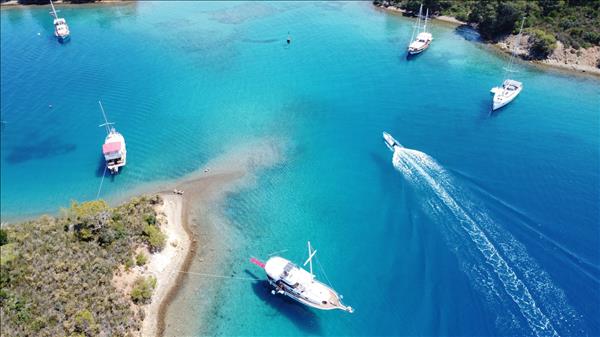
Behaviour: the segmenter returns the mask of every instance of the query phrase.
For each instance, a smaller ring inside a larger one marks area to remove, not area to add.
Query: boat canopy
[[[522,86],[522,83],[518,81],[509,79],[508,79],[504,81],[503,85],[506,86],[512,85],[513,86],[518,87]]]
[[[112,143],[107,143],[103,144],[103,154],[107,154],[120,151],[121,147],[121,142],[110,142]]]

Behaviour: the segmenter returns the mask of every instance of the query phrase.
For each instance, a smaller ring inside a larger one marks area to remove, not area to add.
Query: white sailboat
[[[502,86],[492,88],[490,92],[494,94],[493,98],[492,111],[499,109],[503,107],[515,99],[519,95],[523,88],[523,83],[512,79],[508,78],[508,73],[512,72],[514,61],[516,54],[516,49],[518,45],[520,45],[522,29],[524,24],[525,18],[523,18],[518,36],[512,51],[511,55],[506,71],[507,72],[506,79],[503,81]]]
[[[423,23],[423,27],[421,28],[422,9],[423,5],[421,4],[418,15],[416,24],[413,30],[413,33],[411,37],[411,42],[408,47],[408,51],[409,55],[413,55],[418,54],[422,52],[428,48],[433,38],[431,33],[427,32],[428,9],[426,10],[426,14]],[[417,33],[416,38],[414,37]]]
[[[268,282],[275,288],[271,291],[273,295],[278,294],[287,296],[305,305],[322,310],[342,310],[351,313],[355,310],[352,307],[344,305],[341,301],[341,297],[335,290],[316,279],[313,270],[312,261],[317,251],[312,248],[310,242],[308,242],[308,250],[309,256],[303,266],[309,264],[310,272],[304,269],[299,267],[290,261],[280,256],[275,256],[268,259],[265,264],[253,258],[250,261],[264,269],[267,275]]]
[[[107,134],[102,149],[103,155],[105,159],[107,169],[113,174],[118,173],[120,167],[126,166],[126,146],[124,137],[111,126],[115,123],[108,122],[106,115],[101,102],[99,100],[99,104],[105,121],[105,123],[100,125],[100,127],[105,126]]]
[[[53,11],[49,13],[54,17],[53,23],[54,25],[54,32],[55,36],[60,40],[58,41],[63,41],[69,38],[70,36],[70,31],[65,19],[63,18],[59,18],[56,11],[54,6],[52,0],[50,0],[50,2],[52,10]]]

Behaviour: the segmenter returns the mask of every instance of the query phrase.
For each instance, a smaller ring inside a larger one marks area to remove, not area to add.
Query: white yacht
[[[113,174],[117,174],[120,168],[126,165],[126,144],[123,135],[116,131],[112,124],[108,122],[101,102],[99,100],[99,104],[105,121],[105,123],[100,125],[100,127],[105,126],[107,133],[102,149],[103,155],[105,159],[107,169]]]
[[[426,14],[423,23],[423,27],[421,28],[422,9],[423,5],[421,4],[418,15],[416,24],[413,30],[413,33],[411,37],[411,42],[408,48],[409,55],[413,55],[418,54],[422,52],[428,48],[433,38],[431,33],[427,32],[428,9],[426,10]],[[416,38],[414,37],[417,32]]]
[[[351,313],[354,311],[352,307],[344,305],[341,301],[341,297],[334,289],[315,279],[312,266],[312,260],[317,251],[312,249],[310,242],[308,242],[308,248],[309,256],[304,265],[310,264],[310,272],[299,267],[290,261],[282,257],[276,256],[269,258],[265,264],[253,258],[252,257],[251,262],[263,268],[266,272],[268,281],[274,288],[271,293],[287,296],[303,304],[317,309],[326,310],[342,310]]]
[[[52,11],[50,14],[54,17],[53,23],[54,25],[54,32],[55,36],[60,40],[58,41],[63,41],[69,38],[70,36],[70,31],[65,19],[63,18],[59,18],[56,11],[54,6],[52,0],[50,0]]]
[[[388,133],[387,132],[383,132],[383,135],[384,141],[387,147],[393,152],[395,152],[395,150],[399,148],[403,148],[403,146],[394,138]]]
[[[512,101],[519,95],[523,88],[523,83],[512,79],[507,78],[503,81],[502,86],[492,88],[490,92],[494,94],[493,99],[492,109],[493,111],[501,108],[506,105]],[[514,63],[514,59],[516,54],[516,49],[518,45],[520,45],[522,29],[524,24],[525,18],[523,18],[518,36],[512,51],[510,59],[508,65],[506,69],[507,73],[513,72],[512,68]]]

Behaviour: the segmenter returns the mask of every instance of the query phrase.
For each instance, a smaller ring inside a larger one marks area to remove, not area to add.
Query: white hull
[[[426,50],[429,46],[431,42],[431,40],[428,40],[428,41],[421,43],[415,46],[414,47],[412,43],[411,45],[408,49],[408,53],[411,55],[414,55],[419,54]],[[419,41],[414,41],[417,42]]]
[[[303,298],[300,296],[289,291],[281,290],[277,290],[278,288],[277,284],[271,280],[269,280],[269,284],[274,287],[274,293],[286,296],[302,304],[316,309],[323,310],[335,310],[337,309],[352,312],[352,308],[347,307],[343,307],[329,305],[325,305],[318,303],[314,303],[308,300]],[[335,295],[336,299],[339,296],[332,289],[328,288]],[[314,281],[317,282],[319,281]]]
[[[383,134],[384,142],[389,149],[393,152],[397,149],[399,148],[403,148],[403,146],[394,138],[388,133],[387,132],[383,132]]]
[[[341,302],[341,297],[330,287],[315,279],[312,273],[312,263],[310,273],[294,264],[288,260],[278,256],[273,256],[264,265],[264,269],[267,275],[268,281],[274,288],[272,293],[287,296],[304,305],[321,310],[341,310],[353,313],[353,308],[346,306]],[[311,256],[307,262],[311,261]]]
[[[506,80],[501,87],[494,87],[491,91],[494,95],[493,100],[492,109],[495,110],[499,109],[505,106],[511,102],[519,95],[523,88],[523,86],[521,82],[510,80]]]

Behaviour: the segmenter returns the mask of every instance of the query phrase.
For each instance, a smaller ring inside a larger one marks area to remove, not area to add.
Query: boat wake
[[[475,205],[470,197],[454,184],[451,175],[432,158],[423,152],[404,148],[396,148],[393,157],[393,165],[420,194],[426,198],[422,203],[424,210],[440,228],[445,239],[450,248],[457,256],[461,268],[469,278],[474,287],[483,293],[488,303],[494,305],[494,310],[498,315],[496,323],[503,333],[514,335],[558,336],[562,334],[571,335],[584,335],[580,318],[567,302],[564,292],[553,284],[549,276],[528,254],[524,246],[509,233],[491,219],[480,205]]]

